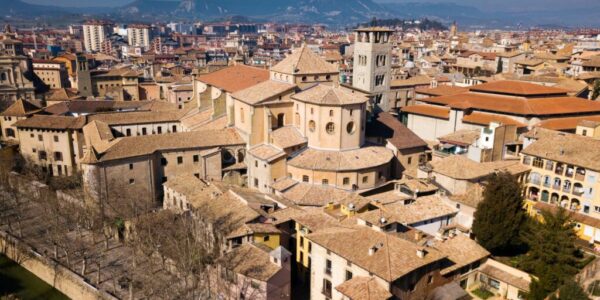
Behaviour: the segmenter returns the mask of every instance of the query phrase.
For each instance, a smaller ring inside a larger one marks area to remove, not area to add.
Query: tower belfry
[[[368,92],[373,96],[375,107],[383,111],[388,111],[395,106],[389,97],[391,74],[391,47],[390,38],[393,31],[387,28],[381,27],[370,27],[368,28],[360,28],[355,30],[354,56],[352,85],[357,88]]]

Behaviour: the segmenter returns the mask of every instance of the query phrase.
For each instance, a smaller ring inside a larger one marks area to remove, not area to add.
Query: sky
[[[517,11],[521,10],[528,11],[551,10],[574,9],[600,8],[600,0],[373,0],[377,2],[422,2],[439,3],[441,2],[454,3],[476,7],[485,11],[492,11],[496,10],[503,11]],[[23,0],[30,3],[49,5],[76,6],[94,6],[98,7],[103,6],[121,6],[134,0]],[[253,0],[244,0],[248,2]],[[168,0],[171,1],[178,1],[176,0]]]

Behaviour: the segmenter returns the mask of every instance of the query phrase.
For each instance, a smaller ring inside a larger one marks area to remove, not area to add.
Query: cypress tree
[[[506,172],[491,175],[484,190],[483,199],[478,205],[474,217],[472,231],[479,243],[494,255],[503,254],[509,252],[513,252],[520,244],[520,230],[526,219],[525,213],[522,207],[523,203],[522,196],[522,188],[516,177]]]

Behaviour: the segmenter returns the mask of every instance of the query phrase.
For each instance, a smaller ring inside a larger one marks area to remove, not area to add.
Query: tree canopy
[[[575,245],[576,235],[574,229],[574,223],[571,222],[569,213],[564,208],[560,207],[554,212],[546,211],[541,211],[541,220],[532,222],[525,234],[530,249],[523,262],[525,269],[537,277],[537,280],[533,280],[530,286],[530,290],[529,299],[539,300],[543,300],[550,294],[569,281],[577,272],[577,267],[579,250]]]
[[[499,173],[490,176],[487,185],[484,190],[482,202],[478,204],[477,209],[474,215],[474,222],[472,228],[473,233],[480,244],[493,254],[496,255],[508,252],[513,252],[517,247],[521,245],[520,236],[521,229],[526,219],[525,213],[522,207],[523,202],[521,193],[522,189],[521,184],[517,181],[516,177],[508,173]]]

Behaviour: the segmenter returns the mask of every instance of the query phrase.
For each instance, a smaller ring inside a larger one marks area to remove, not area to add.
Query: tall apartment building
[[[353,74],[352,85],[357,88],[370,93],[373,97],[375,105],[383,111],[387,111],[395,107],[395,103],[390,103],[391,97],[388,97],[390,89],[391,59],[390,57],[391,51],[390,37],[393,31],[387,28],[375,27],[369,28],[360,28],[355,31]]]
[[[151,33],[150,26],[142,24],[133,24],[129,25],[127,29],[128,43],[131,46],[136,46],[143,47],[147,49],[150,47],[151,39]]]
[[[99,51],[101,48],[101,44],[105,39],[112,31],[112,25],[110,22],[97,20],[93,20],[86,22],[83,26],[84,45],[87,52]]]

